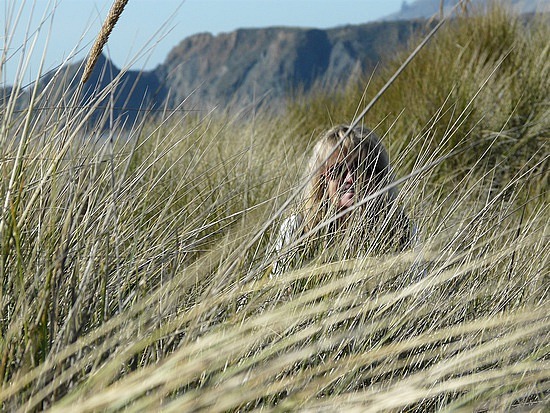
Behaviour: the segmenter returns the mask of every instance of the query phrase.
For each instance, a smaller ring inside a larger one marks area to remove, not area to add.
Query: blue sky
[[[379,19],[400,9],[403,0],[166,0],[130,0],[109,40],[105,52],[118,67],[129,66],[135,69],[151,69],[161,63],[173,47],[186,37],[199,32],[217,33],[231,31],[237,28],[279,26],[292,26],[326,28],[347,24],[359,24]],[[73,56],[74,61],[84,59],[112,4],[112,0],[1,0],[0,19],[0,42],[9,59],[2,69],[1,84],[12,84],[16,73],[24,73],[22,82],[27,83],[35,79],[41,61],[44,61],[42,74]],[[27,69],[17,69],[23,63]]]

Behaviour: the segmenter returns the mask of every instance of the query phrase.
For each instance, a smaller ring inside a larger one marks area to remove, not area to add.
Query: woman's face
[[[327,163],[327,167],[325,171],[327,194],[329,198],[337,208],[339,210],[347,209],[354,204],[356,196],[357,165],[355,160],[346,158],[335,153]]]

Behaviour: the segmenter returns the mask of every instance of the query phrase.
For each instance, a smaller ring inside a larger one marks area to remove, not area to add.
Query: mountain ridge
[[[400,10],[381,19],[383,21],[405,20],[438,17],[440,12],[441,0],[417,0],[410,2],[404,0]],[[498,3],[505,5],[511,10],[519,14],[525,14],[539,12],[550,12],[550,0],[505,0]],[[464,4],[470,11],[482,10],[490,7],[496,0],[470,0]],[[460,0],[447,0],[443,2],[444,13],[448,14],[454,6],[458,4]]]
[[[414,34],[426,29],[426,22],[422,20],[391,22],[375,22],[358,25],[347,25],[329,29],[274,27],[258,29],[241,29],[216,35],[201,33],[185,38],[169,52],[164,62],[151,71],[122,71],[103,54],[99,59],[88,82],[83,87],[79,104],[85,105],[93,95],[120,76],[115,92],[109,98],[114,105],[113,116],[128,124],[133,122],[143,108],[158,108],[162,107],[209,111],[215,108],[231,111],[238,111],[251,105],[264,106],[279,110],[293,93],[307,93],[314,88],[323,87],[333,89],[348,82],[363,73],[372,71],[395,52],[404,48]],[[76,90],[82,75],[83,60],[41,77],[39,86],[41,90],[49,89],[47,107],[56,107]],[[24,108],[30,99],[28,89],[19,96],[18,108]],[[4,88],[0,95],[0,103],[7,101],[11,88]],[[92,118],[97,119],[101,114],[99,110]]]
[[[329,29],[274,27],[259,29],[241,29],[216,35],[203,33],[186,38],[173,48],[162,65],[155,70],[159,78],[165,79],[168,87],[173,93],[169,99],[171,104],[176,104],[184,99],[207,106],[224,105],[242,106],[254,103],[254,97],[268,95],[270,101],[278,101],[297,89],[309,91],[313,85],[339,85],[362,72],[371,70],[384,58],[386,53],[404,46],[414,33],[423,28],[423,22],[417,21],[402,22],[377,22],[360,25],[350,25]],[[195,96],[188,96],[192,90]],[[201,88],[202,83],[209,86]]]
[[[200,33],[185,38],[170,51],[163,62],[153,70],[140,72],[131,70],[123,72],[102,55],[83,91],[80,103],[84,104],[98,91],[120,75],[120,81],[111,99],[114,116],[127,123],[133,123],[143,108],[174,108],[207,111],[217,108],[230,111],[241,110],[246,107],[267,106],[275,110],[282,108],[289,97],[297,93],[306,93],[320,88],[335,89],[346,84],[361,75],[371,73],[399,51],[405,49],[413,37],[426,32],[430,25],[426,19],[385,20],[356,25],[347,25],[326,29],[291,27],[248,28],[220,34]],[[45,106],[54,107],[67,100],[68,93],[74,92],[81,77],[83,61],[71,64],[54,74],[47,74],[40,79],[41,90],[48,85],[50,92]],[[409,5],[405,1],[403,7],[410,8],[416,5],[430,4],[432,8],[440,0],[419,0]],[[29,100],[29,92],[22,92],[17,107],[24,108]],[[7,101],[12,89],[4,87],[0,95],[0,103]],[[98,112],[92,119],[96,119],[102,114]]]

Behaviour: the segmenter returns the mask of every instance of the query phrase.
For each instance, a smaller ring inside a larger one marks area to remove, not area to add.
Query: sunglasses
[[[327,168],[327,170],[324,174],[327,180],[338,181],[343,181],[348,173],[354,173],[357,171],[358,167],[357,159],[351,161],[345,161],[339,162]]]

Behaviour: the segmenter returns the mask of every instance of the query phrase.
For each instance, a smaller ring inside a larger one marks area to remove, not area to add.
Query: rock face
[[[168,98],[171,105],[177,104],[185,99],[193,105],[235,105],[241,107],[263,99],[276,103],[296,91],[308,91],[314,86],[336,87],[359,73],[372,70],[383,58],[406,43],[414,31],[423,28],[422,22],[393,22],[348,26],[326,30],[289,28],[244,29],[216,36],[209,34],[199,34],[185,39],[170,52],[164,64],[155,70],[159,79],[164,79],[166,89],[171,91]]]
[[[172,108],[209,110],[215,107],[232,111],[240,110],[251,104],[257,105],[268,104],[273,108],[280,108],[292,93],[309,91],[320,86],[334,89],[361,73],[369,72],[399,49],[403,48],[415,32],[425,30],[425,21],[401,21],[348,26],[325,30],[296,28],[243,29],[214,36],[210,34],[198,34],[185,39],[170,52],[165,61],[154,70],[145,72],[127,71],[123,73],[102,55],[89,80],[84,86],[79,105],[85,105],[89,97],[98,93],[115,78],[120,77],[116,90],[103,100],[114,103],[113,116],[129,126],[144,108]],[[84,62],[78,62],[41,78],[39,88],[47,91],[47,101],[43,101],[43,106],[60,108],[68,102],[81,77]],[[30,86],[20,93],[18,107],[28,106]],[[10,89],[0,90],[0,105],[8,100]],[[91,121],[103,115],[105,109],[99,108]]]

